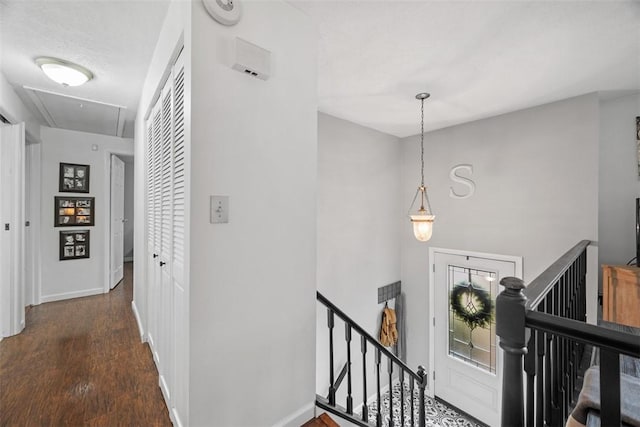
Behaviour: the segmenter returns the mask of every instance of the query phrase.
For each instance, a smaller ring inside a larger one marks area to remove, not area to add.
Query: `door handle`
[[[160,261],[159,264],[161,267],[166,264],[166,262]]]
[[[158,254],[155,254],[154,252],[153,257],[154,259],[158,257]]]

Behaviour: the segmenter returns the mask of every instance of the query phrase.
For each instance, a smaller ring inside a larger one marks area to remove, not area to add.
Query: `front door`
[[[433,391],[436,396],[489,425],[500,425],[501,381],[502,357],[496,342],[495,323],[495,298],[500,291],[499,282],[504,276],[522,276],[521,258],[431,248],[430,255],[432,262],[431,291],[433,320],[431,328],[433,360]]]

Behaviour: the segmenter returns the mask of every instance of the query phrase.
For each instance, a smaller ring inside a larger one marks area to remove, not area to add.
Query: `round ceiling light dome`
[[[86,68],[76,64],[60,59],[49,57],[39,57],[35,62],[50,79],[64,86],[80,86],[93,78],[93,74]]]

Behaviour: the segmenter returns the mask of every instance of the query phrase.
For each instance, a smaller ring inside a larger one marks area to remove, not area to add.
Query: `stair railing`
[[[394,368],[397,368],[397,373],[400,384],[400,426],[404,426],[406,421],[410,421],[412,426],[417,425],[421,427],[426,426],[425,411],[425,391],[427,384],[427,375],[424,367],[419,366],[416,373],[374,338],[347,315],[319,292],[317,292],[317,300],[327,308],[327,325],[329,334],[329,393],[326,399],[320,395],[316,395],[316,405],[359,426],[371,427],[367,398],[367,353],[370,349],[374,352],[375,366],[377,408],[374,426],[382,427],[381,402],[383,395],[381,391],[381,373],[385,359],[389,385],[389,412],[390,416],[389,427],[394,427],[393,415],[394,411],[393,390]],[[337,383],[334,379],[334,332],[336,316],[344,322],[345,330],[347,391],[344,407],[336,403]],[[354,332],[360,336],[360,352],[362,359],[362,412],[359,416],[354,413],[352,374],[352,357],[351,346]],[[404,400],[405,392],[404,387],[405,379],[409,382],[410,405],[405,409]],[[418,406],[414,401],[414,392],[417,387],[418,394]],[[414,418],[417,409],[419,419]]]
[[[590,242],[586,240],[580,242],[561,257],[527,287],[521,279],[512,277],[503,278],[500,283],[505,289],[498,295],[496,303],[496,332],[500,339],[500,346],[504,351],[503,383],[502,388],[502,425],[511,427],[518,426],[564,426],[575,403],[575,392],[579,366],[585,344],[591,345],[600,352],[600,384],[607,384],[607,392],[600,395],[600,415],[603,425],[620,425],[620,354],[640,357],[640,340],[633,335],[585,323],[586,319],[586,284],[587,248]],[[526,390],[523,379],[526,375]]]

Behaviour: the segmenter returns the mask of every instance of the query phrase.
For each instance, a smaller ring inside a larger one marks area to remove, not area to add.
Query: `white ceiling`
[[[419,133],[419,102],[414,97],[417,92],[429,91],[433,95],[425,104],[425,128],[429,130],[496,115],[591,92],[615,93],[640,89],[640,1],[535,1],[513,0],[491,1],[401,1],[394,0],[324,1],[287,0],[316,21],[320,33],[318,67],[319,108],[323,112],[401,137]],[[65,0],[0,0],[0,65],[5,76],[35,113],[41,115],[23,85],[95,102],[96,106],[108,104],[125,118],[124,134],[130,136],[142,85],[169,0]],[[83,86],[65,88],[47,79],[33,62],[37,56],[55,56],[83,65],[94,73],[95,79]],[[114,116],[92,108],[79,108],[82,101],[47,97],[46,110],[56,110],[56,126],[74,128],[81,122],[99,121],[103,117],[111,122],[91,127],[95,132],[114,128]]]
[[[479,119],[596,91],[640,90],[640,2],[590,1],[320,1],[289,0],[293,4],[313,18],[318,24],[320,34],[319,53],[319,107],[322,112],[401,137],[419,133],[420,103],[413,97],[420,92],[430,92],[432,96],[425,103],[425,129],[434,129]]]
[[[168,8],[169,0],[137,1],[115,0],[107,1],[85,0],[57,1],[53,0],[0,0],[0,58],[2,71],[22,99],[45,124],[56,127],[122,136],[132,136],[134,120],[142,86],[161,26]],[[53,56],[79,64],[92,71],[94,79],[80,87],[64,87],[48,79],[34,63],[34,59],[40,56]],[[45,108],[55,120],[51,122],[43,115],[23,86],[42,90],[39,94]]]

